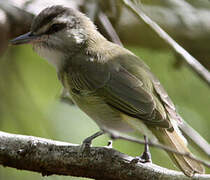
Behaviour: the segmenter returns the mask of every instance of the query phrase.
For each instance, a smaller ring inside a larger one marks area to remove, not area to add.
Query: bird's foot
[[[151,153],[149,152],[142,152],[144,153],[140,156],[135,157],[131,162],[132,163],[139,163],[137,162],[145,163],[149,163],[147,162],[151,163],[152,161],[151,157]]]
[[[149,150],[148,140],[146,136],[144,136],[145,144],[145,146],[143,154],[140,156],[135,157],[131,162],[132,163],[136,163],[141,162],[142,163],[146,163],[150,162],[151,164],[152,161],[151,154]]]

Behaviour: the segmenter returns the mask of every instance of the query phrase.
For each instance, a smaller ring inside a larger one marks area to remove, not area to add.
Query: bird
[[[32,44],[34,50],[56,68],[58,77],[64,88],[69,94],[74,103],[93,120],[94,120],[101,130],[102,133],[96,133],[87,140],[91,140],[101,134],[106,133],[113,137],[119,134],[135,134],[144,135],[146,142],[147,138],[157,140],[162,144],[179,152],[191,153],[187,147],[187,143],[185,139],[178,128],[178,124],[182,122],[182,118],[177,112],[174,104],[163,87],[160,82],[143,61],[129,50],[107,40],[97,29],[93,22],[84,14],[72,8],[59,5],[56,5],[43,9],[32,21],[31,28],[29,32],[10,41],[13,45],[26,44]],[[188,157],[176,154],[168,151],[169,156],[180,170],[186,175],[191,177],[196,173],[205,173],[204,167],[198,162]],[[145,145],[145,151],[143,155],[145,162],[150,161],[150,156]]]

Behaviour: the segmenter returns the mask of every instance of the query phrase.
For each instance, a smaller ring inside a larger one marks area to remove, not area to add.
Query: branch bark
[[[14,167],[14,168],[38,172],[44,175],[50,175],[54,174],[61,175],[67,175],[85,177],[103,180],[103,179],[118,180],[146,180],[153,179],[160,180],[173,179],[171,180],[179,179],[186,180],[191,179],[187,177],[180,172],[175,171],[160,167],[154,164],[148,163],[144,164],[140,163],[136,164],[132,164],[131,161],[133,157],[123,154],[113,149],[105,147],[92,147],[82,151],[79,145],[45,139],[29,136],[18,135],[0,132],[0,163],[4,166]],[[192,179],[210,179],[210,175],[196,175]]]

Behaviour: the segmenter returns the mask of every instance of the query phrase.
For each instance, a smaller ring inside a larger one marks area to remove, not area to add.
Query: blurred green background
[[[55,69],[33,52],[31,47],[28,45],[19,47],[10,47],[5,54],[0,60],[0,130],[6,132],[36,136],[79,144],[86,137],[92,134],[98,130],[97,125],[75,106],[71,106],[60,101],[59,97],[62,89],[60,82],[58,81]],[[160,80],[163,85],[176,105],[178,111],[186,121],[200,133],[206,140],[210,142],[210,88],[201,80],[185,65],[178,69],[174,67],[175,59],[173,53],[168,51],[158,51],[145,49],[141,49],[137,47],[127,47],[145,61]],[[59,176],[42,177],[40,174],[36,173],[7,168],[0,166],[0,180],[24,180],[28,179],[32,180],[45,179],[49,180],[78,179],[78,178]],[[134,143],[118,140],[113,143],[114,148],[124,153],[134,156],[140,155],[144,147]],[[173,169],[176,169],[167,156],[163,151],[151,147],[153,162],[159,165]],[[95,146],[104,146],[107,144],[108,136],[102,136],[93,141]]]

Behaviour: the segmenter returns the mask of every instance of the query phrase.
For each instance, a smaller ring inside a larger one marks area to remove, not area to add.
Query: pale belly
[[[72,98],[79,108],[87,114],[90,118],[94,120],[99,127],[106,132],[112,135],[127,135],[137,137],[144,135],[148,136],[151,140],[156,141],[156,139],[152,132],[148,129],[146,125],[139,119],[134,118],[127,115],[113,108],[104,102],[103,99],[95,96],[88,95],[84,96],[76,95],[71,93]]]

